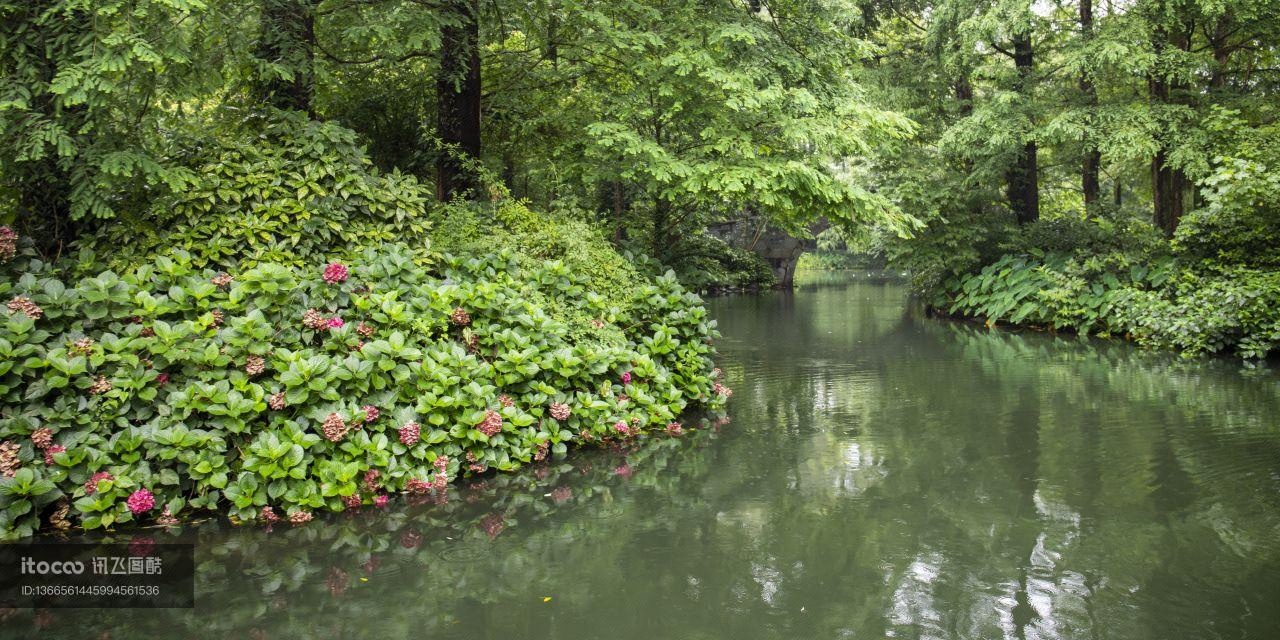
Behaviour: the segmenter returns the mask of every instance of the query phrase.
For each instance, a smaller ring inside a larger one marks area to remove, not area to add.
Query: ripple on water
[[[605,505],[590,509],[582,513],[583,517],[594,520],[610,520],[622,517],[627,510],[625,505],[616,504]]]
[[[449,544],[439,551],[438,556],[447,563],[473,563],[490,556],[493,552],[494,545],[488,542],[474,541],[460,541]]]

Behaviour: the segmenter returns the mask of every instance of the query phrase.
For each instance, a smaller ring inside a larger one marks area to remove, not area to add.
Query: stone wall
[[[709,228],[709,232],[734,246],[751,250],[765,260],[772,270],[780,288],[792,288],[796,266],[801,255],[805,252],[816,248],[815,242],[812,238],[831,225],[824,219],[809,226],[809,239],[800,239],[778,229],[755,217],[749,217],[744,219],[715,225]]]

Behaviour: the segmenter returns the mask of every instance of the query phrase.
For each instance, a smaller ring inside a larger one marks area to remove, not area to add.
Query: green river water
[[[724,336],[719,345],[732,397],[729,423],[675,439],[655,439],[628,451],[576,451],[560,461],[452,490],[446,504],[394,502],[385,509],[327,516],[303,527],[233,527],[215,520],[178,531],[123,532],[123,540],[198,543],[197,608],[188,610],[67,609],[0,613],[1,638],[246,638],[650,639],[1023,638],[1139,639],[1280,637],[1280,375],[1224,359],[1189,361],[1116,343],[1000,331],[923,317],[911,308],[904,286],[892,281],[830,277],[783,292],[709,300]]]

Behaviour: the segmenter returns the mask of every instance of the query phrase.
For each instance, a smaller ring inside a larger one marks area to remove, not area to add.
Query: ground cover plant
[[[180,248],[122,273],[107,271],[77,279],[23,249],[6,250],[6,276],[0,283],[7,312],[0,327],[0,475],[0,536],[26,537],[43,526],[92,529],[133,522],[171,523],[193,512],[221,512],[236,520],[306,522],[314,512],[385,504],[391,494],[439,492],[456,477],[510,470],[564,451],[571,444],[634,439],[650,432],[680,434],[682,415],[698,407],[718,407],[730,392],[716,379],[711,357],[716,331],[697,297],[685,291],[672,274],[650,277],[631,271],[632,287],[603,294],[590,288],[591,274],[509,250],[458,258],[400,243],[362,250],[353,260],[288,265],[267,261],[228,271],[201,268]]]

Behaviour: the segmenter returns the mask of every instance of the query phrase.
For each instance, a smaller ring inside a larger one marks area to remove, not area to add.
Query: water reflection
[[[634,450],[576,453],[562,461],[452,492],[444,504],[421,504],[333,517],[321,526],[264,530],[212,522],[177,533],[146,532],[159,541],[171,535],[199,541],[197,610],[8,612],[0,638],[363,638],[367,637],[496,638],[1266,638],[1280,627],[1280,443],[1280,377],[1220,360],[1187,362],[1118,344],[1003,332],[919,318],[896,283],[865,281],[784,293],[716,299],[734,420],[720,432],[652,442]]]

